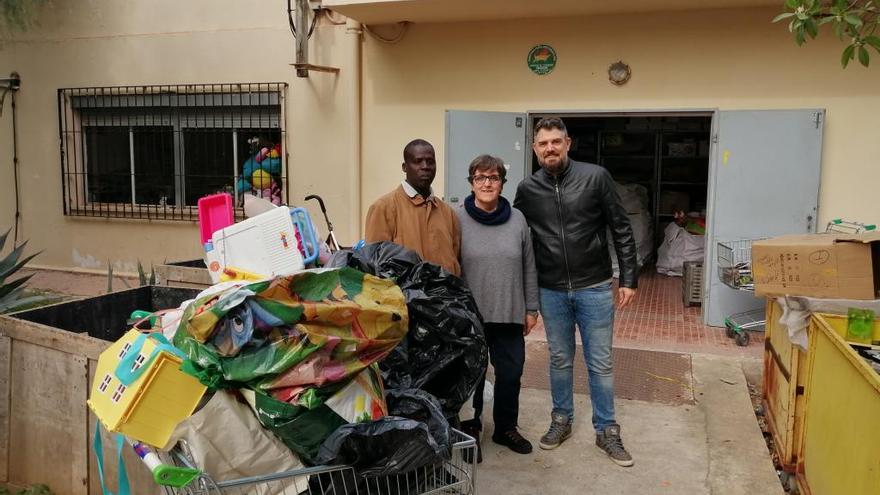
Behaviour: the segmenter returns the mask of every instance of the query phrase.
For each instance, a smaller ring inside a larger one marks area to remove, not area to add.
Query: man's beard
[[[566,167],[567,159],[558,155],[554,155],[558,159],[555,164],[549,164],[544,160],[539,160],[539,164],[549,173],[554,174],[554,175],[560,172]]]

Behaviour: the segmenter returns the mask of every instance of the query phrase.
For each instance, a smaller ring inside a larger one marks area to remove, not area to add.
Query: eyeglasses
[[[498,175],[484,176],[485,175],[472,176],[472,182],[477,185],[483,185],[487,181],[491,184],[497,184],[502,182],[502,178]]]

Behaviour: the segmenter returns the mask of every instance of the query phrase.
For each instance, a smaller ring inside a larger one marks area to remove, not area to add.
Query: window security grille
[[[234,196],[236,207],[242,206],[244,194],[253,194],[279,202],[287,202],[284,102],[286,83],[251,83],[245,84],[173,85],[78,88],[59,89],[58,94],[64,209],[65,215],[172,220],[196,219],[198,198],[210,194],[226,191]]]

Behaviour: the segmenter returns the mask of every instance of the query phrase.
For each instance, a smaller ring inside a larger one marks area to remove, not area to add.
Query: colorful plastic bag
[[[386,389],[402,389],[415,388],[427,391],[438,399],[448,419],[455,417],[464,403],[469,399],[486,370],[488,357],[481,316],[471,293],[464,281],[433,264],[420,261],[416,253],[391,242],[371,243],[356,251],[338,251],[329,262],[330,266],[350,266],[396,281],[404,293],[409,316],[409,334],[380,364]]]

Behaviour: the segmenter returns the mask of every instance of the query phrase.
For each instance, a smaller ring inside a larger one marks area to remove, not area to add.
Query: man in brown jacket
[[[436,160],[433,146],[425,140],[417,139],[407,144],[403,152],[402,170],[406,178],[396,189],[381,197],[369,208],[366,219],[365,242],[391,241],[414,251],[424,260],[439,265],[456,276],[460,275],[459,255],[461,234],[457,216],[451,207],[434,195],[431,186],[436,174]]]

